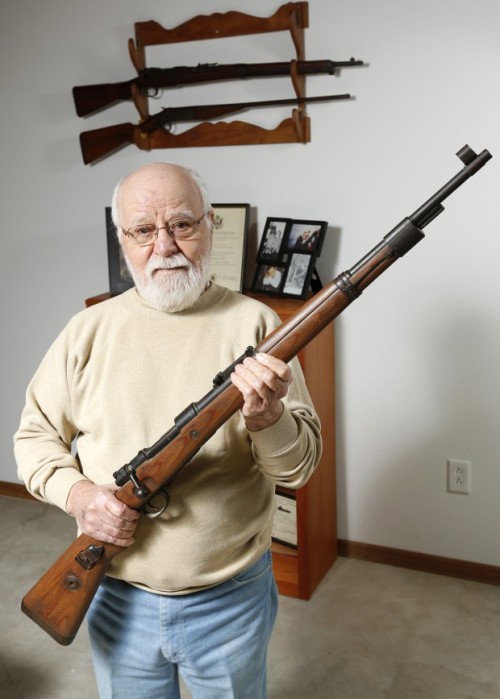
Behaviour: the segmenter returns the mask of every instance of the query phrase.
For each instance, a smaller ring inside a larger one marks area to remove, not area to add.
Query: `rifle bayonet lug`
[[[104,552],[104,546],[95,546],[94,544],[90,544],[87,548],[80,552],[74,559],[86,570],[91,570],[94,566],[101,558]]]
[[[426,236],[424,234],[416,224],[408,217],[404,219],[383,238],[391,251],[399,257],[403,256],[415,245]],[[418,221],[418,224],[423,227],[445,209],[439,204],[431,210],[425,213],[425,217],[421,217]]]

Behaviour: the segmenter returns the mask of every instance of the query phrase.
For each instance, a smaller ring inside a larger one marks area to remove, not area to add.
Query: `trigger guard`
[[[160,490],[152,496],[150,500],[149,500],[141,506],[140,510],[142,514],[151,519],[158,517],[168,508],[170,501],[170,497],[167,491],[160,487]],[[162,503],[158,506],[152,503],[158,497],[162,497]]]

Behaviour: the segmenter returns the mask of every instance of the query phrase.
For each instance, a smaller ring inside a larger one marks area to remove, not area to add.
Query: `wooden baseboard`
[[[24,485],[8,482],[0,481],[0,495],[20,498],[32,500],[37,501],[27,490]]]
[[[500,585],[500,566],[496,566],[448,558],[427,554],[340,539],[338,539],[338,555],[345,557],[409,569],[495,585]],[[28,492],[24,485],[0,481],[0,495],[27,499],[37,501]]]
[[[489,565],[448,558],[427,554],[339,539],[338,544],[338,555],[345,557],[431,573],[489,584],[500,585],[500,566]]]

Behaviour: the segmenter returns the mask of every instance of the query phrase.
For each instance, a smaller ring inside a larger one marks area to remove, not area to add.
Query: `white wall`
[[[133,73],[126,48],[135,21],[155,19],[170,28],[195,15],[236,9],[268,17],[279,7],[279,2],[220,0],[215,2],[158,0],[16,1],[1,1],[1,82],[0,139],[2,159],[1,216],[1,295],[3,327],[0,425],[2,450],[0,480],[17,481],[12,446],[27,383],[48,346],[70,315],[82,308],[86,297],[108,290],[104,211],[117,178],[146,161],[165,159],[198,169],[209,182],[213,201],[250,202],[256,209],[255,234],[260,233],[268,215],[326,219],[332,224],[319,267],[325,281],[355,264],[403,217],[412,212],[462,167],[454,153],[467,142],[476,150],[490,149],[495,159],[448,200],[445,213],[426,229],[426,240],[376,282],[336,323],[337,351],[339,534],[342,538],[499,565],[498,541],[500,476],[499,385],[500,328],[496,279],[499,255],[500,103],[498,78],[500,6],[496,0],[352,0],[343,3],[309,0],[310,26],[306,33],[306,58],[363,58],[369,66],[343,71],[340,77],[308,78],[308,94],[352,92],[355,101],[311,106],[312,143],[142,152],[131,146],[93,167],[83,165],[79,150],[79,131],[137,119],[132,104],[117,106],[85,121],[75,115],[71,94],[73,85],[128,79]],[[148,50],[148,64],[287,60],[294,54],[289,36],[275,35],[178,45],[170,55]],[[164,94],[158,106],[293,96],[286,79],[187,88]],[[468,496],[446,494],[445,471],[449,456],[472,461],[472,493]],[[277,111],[246,113],[246,120],[274,127]]]

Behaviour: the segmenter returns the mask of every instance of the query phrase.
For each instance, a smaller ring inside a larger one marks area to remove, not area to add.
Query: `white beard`
[[[123,249],[124,258],[140,297],[155,309],[167,312],[175,312],[184,310],[191,307],[203,292],[207,286],[209,278],[209,269],[210,253],[206,250],[196,266],[180,252],[165,258],[155,254],[151,255],[143,272],[136,272],[132,267]],[[157,270],[167,269],[178,268],[171,272],[162,272]]]

